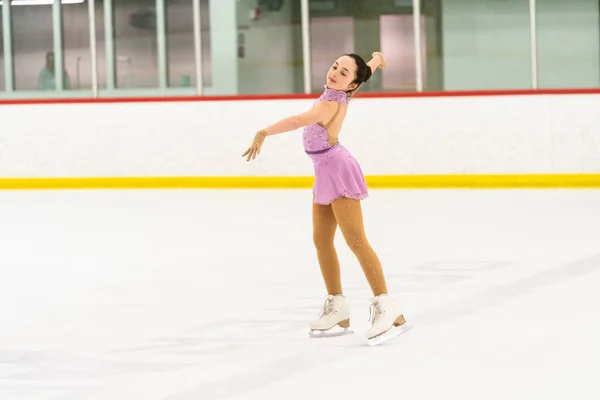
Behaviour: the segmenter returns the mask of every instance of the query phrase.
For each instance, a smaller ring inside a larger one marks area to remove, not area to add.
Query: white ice
[[[380,347],[367,347],[365,334],[371,294],[358,263],[338,232],[337,240],[345,293],[351,305],[354,335],[328,339],[309,339],[307,323],[318,315],[324,299],[324,289],[312,242],[311,197],[310,190],[282,191],[66,191],[0,192],[0,400],[126,400],[383,399],[595,399],[600,396],[600,191],[574,190],[462,191],[458,190],[396,191],[372,190],[363,207],[368,238],[383,262],[390,292],[398,299],[413,330]]]

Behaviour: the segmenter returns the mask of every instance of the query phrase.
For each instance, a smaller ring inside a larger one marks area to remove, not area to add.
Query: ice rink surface
[[[390,290],[402,306],[412,330],[379,347],[367,347],[365,335],[371,294],[360,268],[338,231],[337,242],[354,335],[316,340],[308,337],[308,323],[318,316],[325,294],[312,242],[311,191],[241,191],[166,190],[160,191],[64,191],[0,192],[0,400],[133,400],[384,399],[578,399],[600,399],[600,191],[574,190],[463,191],[459,190],[373,190],[363,206],[368,238],[384,264]]]

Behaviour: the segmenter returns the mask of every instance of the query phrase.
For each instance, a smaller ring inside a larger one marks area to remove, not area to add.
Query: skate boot
[[[321,311],[319,319],[318,319],[310,324],[311,332],[308,334],[312,337],[326,337],[339,336],[352,333],[354,332],[348,329],[350,323],[349,314],[349,310],[347,306],[343,295],[328,295],[324,305]]]
[[[372,346],[380,344],[397,336],[405,332],[411,328],[406,322],[398,307],[391,297],[387,295],[380,295],[372,300],[370,311],[370,318],[371,326],[367,333],[368,344]]]

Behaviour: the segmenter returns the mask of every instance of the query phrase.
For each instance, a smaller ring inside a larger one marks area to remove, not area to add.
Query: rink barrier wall
[[[313,182],[311,162],[302,151],[298,133],[289,133],[269,138],[257,160],[247,164],[240,156],[256,130],[281,118],[307,109],[319,95],[280,95],[129,98],[0,100],[0,117],[5,122],[0,134],[0,189],[129,189],[194,188],[230,189],[243,188],[310,188]],[[345,123],[342,142],[361,162],[369,188],[600,188],[600,89],[543,90],[403,93],[361,93],[353,101],[353,109]]]

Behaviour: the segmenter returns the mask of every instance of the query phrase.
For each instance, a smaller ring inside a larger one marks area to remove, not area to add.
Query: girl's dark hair
[[[372,74],[372,71],[365,61],[362,57],[353,53],[344,55],[353,58],[356,64],[357,68],[356,72],[356,76],[353,82],[359,86],[369,80]]]

